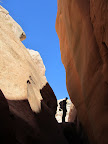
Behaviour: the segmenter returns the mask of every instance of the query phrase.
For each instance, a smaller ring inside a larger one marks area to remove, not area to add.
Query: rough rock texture
[[[91,21],[93,25],[94,32],[96,39],[96,40],[98,44],[101,56],[102,57],[104,57],[104,54],[108,53],[107,52],[106,48],[107,50],[108,48],[108,1],[106,0],[98,0],[95,2],[94,0],[90,0],[90,13]]]
[[[86,131],[89,137],[90,143],[107,144],[108,142],[108,55],[107,57],[108,51],[108,0],[95,0],[97,1],[91,0],[58,0],[58,9],[56,23],[56,29],[60,42],[61,58],[65,68],[66,72],[66,83],[68,92],[70,97],[76,108],[78,113],[78,117]]]
[[[57,111],[55,116],[58,122],[61,123],[62,122],[62,118],[63,110],[61,109],[60,111],[60,103],[59,105],[60,101],[64,100],[62,99],[58,100],[57,103],[58,107],[57,105]],[[65,122],[68,122],[68,118],[70,110],[70,107],[73,107],[73,103],[72,105],[71,100],[67,100],[67,106],[66,104],[67,111],[65,119]],[[73,122],[73,121],[72,120],[72,122]]]
[[[41,73],[39,68],[38,67],[32,59],[32,58],[25,47],[22,43],[21,40],[22,40],[21,37],[22,33],[24,33],[21,27],[10,17],[8,13],[4,8],[0,7],[0,87],[4,94],[7,99],[14,100],[28,99],[30,103],[31,107],[33,111],[39,111],[41,107],[40,101],[42,100],[42,97],[40,93],[40,89],[41,89],[46,85],[47,81],[45,76]]]
[[[5,19],[5,24],[6,24],[4,27],[5,30],[5,27],[7,24],[9,26],[17,38],[18,38],[22,41],[25,40],[26,36],[25,33],[22,29],[19,24],[15,22],[13,18],[10,16],[8,11],[1,6],[0,7],[0,17],[1,21],[3,19]]]
[[[45,73],[45,69],[46,70],[44,65],[43,62],[43,61],[39,53],[39,52],[29,49],[27,49],[31,56],[36,65],[36,67],[38,67],[40,72],[44,77]]]

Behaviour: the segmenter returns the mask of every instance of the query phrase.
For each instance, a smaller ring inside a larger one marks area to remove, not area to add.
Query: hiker
[[[59,103],[60,104],[60,108],[63,110],[62,121],[63,122],[65,122],[66,113],[67,111],[66,106],[67,102],[66,102],[68,98],[66,97],[64,100]]]

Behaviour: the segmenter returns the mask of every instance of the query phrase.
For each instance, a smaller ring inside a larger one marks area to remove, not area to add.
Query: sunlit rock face
[[[61,123],[62,121],[62,117],[63,111],[64,110],[60,109],[60,104],[59,103],[65,99],[61,99],[57,101],[57,106],[58,104],[57,109],[57,111],[55,116],[58,122]],[[74,105],[71,103],[71,100],[67,100],[67,106],[66,104],[67,111],[65,119],[65,122],[68,122],[69,113],[70,111],[70,107]]]
[[[98,1],[90,0],[58,0],[58,9],[56,23],[56,30],[59,38],[60,44],[61,58],[65,68],[66,72],[66,82],[67,88],[70,98],[74,104],[77,110],[78,117],[82,124],[89,137],[89,142],[99,144],[108,143],[108,55],[107,57],[108,49],[108,8],[108,0],[96,0]]]
[[[55,95],[53,91],[48,82],[47,81],[46,85],[43,86],[41,90],[40,88],[40,93],[43,99],[46,104],[52,111],[54,115],[56,114],[57,106],[57,100]],[[29,49],[27,49],[32,58],[32,59],[35,64],[35,65],[38,69],[39,73],[38,73],[40,76],[45,78],[46,80],[45,73],[45,69],[46,71],[45,66],[41,57],[39,53],[39,52]]]
[[[38,67],[41,74],[41,75],[45,76],[45,70],[46,70],[44,65],[43,62],[43,61],[38,51],[30,50],[32,49],[27,49],[31,56],[36,65],[36,67]]]
[[[44,75],[41,73],[39,68],[33,60],[34,60],[29,53],[21,41],[21,34],[24,33],[21,27],[14,21],[6,10],[0,6],[0,88],[4,94],[7,99],[12,100],[21,100],[28,99],[31,107],[33,111],[38,112],[40,111],[41,107],[40,101],[42,100],[42,97],[40,93],[40,90],[46,85],[47,81],[45,75]]]
[[[3,19],[5,19],[5,27],[7,24],[10,28],[8,29],[11,29],[15,35],[15,37],[19,38],[21,41],[25,40],[26,38],[25,32],[24,32],[18,23],[14,21],[14,19],[10,16],[8,11],[1,6],[0,7],[0,17],[1,21]]]

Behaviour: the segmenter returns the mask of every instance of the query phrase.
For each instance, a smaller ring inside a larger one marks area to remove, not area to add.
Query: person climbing
[[[59,103],[60,104],[60,108],[63,110],[62,121],[63,122],[65,122],[65,119],[67,110],[66,106],[68,97],[67,99],[67,96],[64,100]]]

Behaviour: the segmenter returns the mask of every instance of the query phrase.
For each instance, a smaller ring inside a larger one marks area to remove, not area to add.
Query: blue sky
[[[46,72],[45,74],[49,83],[51,86],[58,100],[59,99],[66,97],[68,97],[68,94],[66,89],[65,70],[63,65],[61,61],[60,48],[59,44],[59,40],[55,29],[55,24],[57,12],[57,0],[31,0],[33,1],[27,0],[0,0],[3,2],[1,3],[0,3],[4,8],[8,10],[10,14],[14,19],[17,23],[18,22],[23,29],[26,34],[27,38],[23,42],[23,43],[25,46],[27,48],[35,50],[39,52],[43,60],[44,64],[46,68]]]

